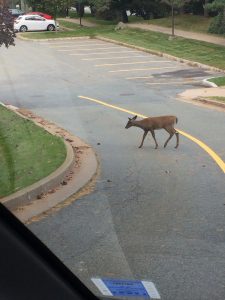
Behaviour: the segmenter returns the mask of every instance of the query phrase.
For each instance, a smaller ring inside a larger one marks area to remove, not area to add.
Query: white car
[[[21,15],[23,16],[19,16],[14,22],[14,30],[17,31],[23,32],[30,31],[46,31],[44,30],[51,31],[55,31],[56,27],[56,24],[54,20],[52,20],[46,19],[38,15]],[[58,28],[59,27],[57,23],[57,30]]]

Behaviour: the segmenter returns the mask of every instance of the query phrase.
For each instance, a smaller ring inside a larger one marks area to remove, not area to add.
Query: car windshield
[[[49,1],[21,1],[20,9],[26,13],[37,10],[55,17],[59,25],[56,29],[55,21],[33,22],[46,19],[35,15],[17,18],[22,22],[6,22],[8,16],[0,2],[0,12],[4,18],[0,18],[0,201],[7,207],[98,297],[116,297],[120,299],[143,299],[188,300],[225,299],[224,273],[225,267],[225,138],[225,51],[224,5],[214,0],[211,5],[187,3],[183,6],[171,2],[123,1],[102,0],[82,2],[72,10],[70,1]]]

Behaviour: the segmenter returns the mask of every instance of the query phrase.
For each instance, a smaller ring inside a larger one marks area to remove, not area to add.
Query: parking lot
[[[130,48],[98,40],[89,39],[81,40],[79,41],[58,41],[40,42],[41,45],[48,47],[56,52],[59,56],[68,56],[72,62],[81,61],[85,67],[85,65],[96,70],[99,75],[103,73],[107,76],[115,76],[126,80],[130,80],[138,84],[151,85],[151,89],[158,85],[176,86],[179,85],[201,85],[201,80],[212,74],[213,73],[205,71],[196,68],[192,68],[178,62]]]
[[[155,284],[162,299],[184,300],[195,299],[207,299],[222,300],[224,295],[224,221],[225,217],[224,202],[224,174],[216,161],[195,141],[201,141],[212,149],[224,162],[225,158],[224,123],[224,112],[208,107],[195,105],[178,100],[177,94],[189,88],[200,87],[202,79],[216,75],[215,73],[133,49],[94,39],[76,39],[32,42],[18,41],[15,48],[5,49],[0,53],[0,68],[1,101],[21,107],[25,107],[79,136],[95,149],[100,163],[100,173],[94,189],[91,193],[28,227],[94,292],[98,293],[91,281],[91,277],[140,279],[150,280]],[[189,134],[197,140],[184,137],[181,133],[179,149],[174,149],[175,138],[171,139],[165,150],[162,145],[168,137],[167,133],[161,130],[155,133],[160,147],[155,151],[153,138],[146,138],[143,149],[138,149],[143,133],[137,128],[125,129],[128,118],[134,114],[152,116],[171,114],[178,116],[177,128]]]

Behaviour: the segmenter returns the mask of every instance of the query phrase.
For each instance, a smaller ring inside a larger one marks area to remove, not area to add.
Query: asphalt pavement
[[[30,229],[77,275],[82,279],[87,286],[99,295],[98,291],[91,281],[92,277],[136,279],[149,280],[154,283],[162,299],[170,300],[201,299],[221,300],[225,298],[224,272],[225,268],[225,203],[224,174],[220,167],[204,149],[191,140],[181,135],[179,148],[174,150],[175,138],[170,141],[166,149],[162,147],[169,134],[161,130],[155,133],[160,147],[155,151],[153,139],[147,136],[143,149],[138,149],[143,133],[137,128],[124,129],[128,118],[132,115],[128,111],[149,116],[172,114],[178,116],[177,128],[188,133],[212,148],[221,159],[225,161],[225,141],[223,137],[225,129],[224,111],[181,101],[176,98],[177,94],[189,88],[199,88],[202,79],[219,74],[128,48],[96,40],[84,40],[33,42],[18,41],[16,48],[0,49],[0,65],[1,101],[20,107],[25,107],[63,127],[84,140],[94,148],[100,161],[101,173],[98,178],[94,192],[77,200],[68,206],[40,221],[29,225]]]

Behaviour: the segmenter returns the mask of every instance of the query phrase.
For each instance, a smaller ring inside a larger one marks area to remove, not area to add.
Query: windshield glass
[[[144,2],[140,4],[124,1],[125,9],[111,1],[103,1],[107,7],[100,9],[98,1],[88,2],[89,7],[85,8],[83,4],[72,9],[62,1],[57,1],[57,7],[46,0],[46,6],[28,1],[22,1],[22,11],[28,12],[37,10],[57,18],[60,27],[55,28],[54,22],[26,22],[29,18],[13,26],[13,20],[7,23],[8,14],[1,5],[3,19],[0,14],[0,22],[10,30],[7,34],[0,25],[0,170],[0,201],[28,226],[93,293],[100,297],[108,296],[123,297],[182,300],[189,299],[224,299],[225,241],[225,191],[224,187],[225,159],[225,143],[223,138],[225,130],[225,53],[225,37],[220,32],[209,34],[219,10],[204,17],[204,6],[195,9],[191,4],[185,4],[181,15],[181,8],[177,6],[175,15],[170,5],[161,2],[157,8]],[[170,22],[175,18],[180,25]],[[46,19],[35,17],[36,21]]]

